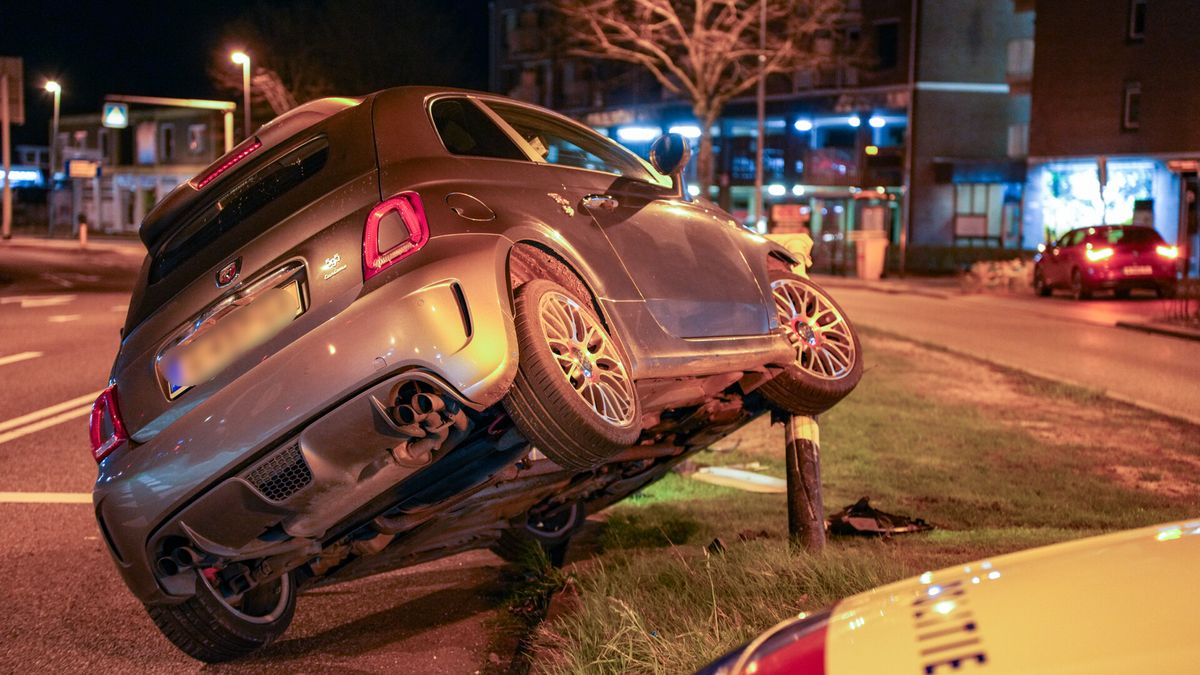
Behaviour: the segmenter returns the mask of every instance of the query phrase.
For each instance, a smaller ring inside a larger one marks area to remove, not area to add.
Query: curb
[[[1145,323],[1135,322],[1119,321],[1114,325],[1117,327],[1147,333],[1195,341],[1200,341],[1200,331],[1197,331],[1173,327],[1154,323]]]
[[[90,252],[112,252],[131,256],[142,257],[145,253],[145,249],[139,241],[131,240],[127,243],[114,241],[98,240],[90,240],[86,248],[81,248],[77,240],[45,239],[26,237],[14,237],[6,241],[0,240],[0,248],[8,247],[49,249],[67,251]]]
[[[849,281],[842,281],[836,278],[823,277],[813,279],[823,287],[828,288],[838,288],[856,290],[861,290],[892,295],[913,295],[945,300],[955,297],[949,293],[910,286],[897,286]]]

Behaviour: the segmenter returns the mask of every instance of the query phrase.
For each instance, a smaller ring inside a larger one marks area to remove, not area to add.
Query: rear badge
[[[218,288],[222,288],[228,286],[238,279],[240,274],[241,258],[239,257],[220,269],[216,276],[216,284]]]
[[[327,280],[338,274],[346,269],[346,265],[341,263],[340,254],[335,253],[333,256],[326,258],[324,263],[321,268],[323,275],[323,280]]]

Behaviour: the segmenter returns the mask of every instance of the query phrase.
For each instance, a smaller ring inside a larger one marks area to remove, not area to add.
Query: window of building
[[[206,150],[206,143],[205,143],[207,127],[202,124],[194,124],[188,126],[188,134],[187,145],[189,153],[193,155],[203,154]]]
[[[1025,123],[1009,125],[1007,143],[1009,157],[1018,158],[1027,156],[1028,152],[1028,147],[1029,125]]]
[[[168,162],[172,160],[174,156],[174,125],[170,124],[163,124],[160,126],[161,146],[161,161]]]
[[[877,68],[884,70],[895,68],[899,62],[899,22],[895,20],[878,22],[874,25]]]
[[[1140,121],[1141,99],[1142,92],[1140,83],[1136,82],[1126,84],[1124,94],[1122,126],[1123,130],[1137,130],[1140,126]]]
[[[1147,0],[1130,0],[1129,12],[1128,35],[1129,39],[1134,40],[1140,40],[1144,39],[1147,5]]]
[[[469,100],[462,98],[444,98],[434,102],[431,109],[431,115],[438,133],[447,149],[451,154],[503,159],[529,160],[517,146],[485,113]]]
[[[110,158],[109,155],[109,130],[106,128],[102,128],[98,130],[97,137],[97,149],[99,152],[102,162],[109,163]]]

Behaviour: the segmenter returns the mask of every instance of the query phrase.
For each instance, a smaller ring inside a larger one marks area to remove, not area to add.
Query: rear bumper
[[[1144,274],[1128,274],[1124,271],[1124,267],[1110,266],[1099,267],[1094,265],[1085,269],[1084,279],[1087,286],[1094,289],[1114,289],[1155,288],[1172,285],[1176,280],[1175,265],[1155,264],[1149,265],[1151,272]]]
[[[518,356],[508,301],[505,265],[508,240],[494,235],[457,235],[431,239],[420,256],[426,263],[352,300],[342,311],[206,397],[180,397],[172,420],[145,442],[116,451],[100,465],[94,492],[95,511],[116,563],[128,586],[144,603],[169,602],[176,597],[162,588],[154,573],[157,537],[178,533],[180,520],[215,544],[232,548],[258,545],[254,540],[273,524],[301,522],[296,530],[317,538],[329,518],[358,507],[408,475],[394,465],[373,471],[368,467],[397,441],[378,420],[371,420],[370,394],[384,396],[398,378],[426,372],[469,407],[482,409],[500,400],[514,374]],[[298,444],[314,478],[310,493],[334,493],[336,500],[288,499],[273,503],[247,481],[245,475],[264,457]]]

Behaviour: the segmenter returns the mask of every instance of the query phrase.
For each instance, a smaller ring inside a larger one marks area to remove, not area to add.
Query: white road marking
[[[88,493],[42,492],[0,492],[0,503],[49,504],[92,504],[92,495]]]
[[[48,317],[47,321],[54,323],[62,323],[74,321],[81,319],[83,315],[77,314],[73,314],[69,315],[55,315]]]
[[[0,423],[0,444],[88,415],[91,410],[93,401],[101,393],[97,391],[80,397],[44,408]]]
[[[91,412],[92,405],[88,404],[77,408],[4,433],[0,433],[0,445],[4,443],[71,420],[86,416]]]
[[[111,308],[112,311],[119,312],[124,312],[128,310],[128,306],[124,305],[113,305]]]
[[[74,301],[77,296],[69,294],[65,295],[37,296],[11,296],[0,298],[0,304],[4,304],[19,303],[22,309],[55,306],[66,304]]]
[[[66,288],[70,288],[75,284],[53,273],[41,273],[41,278],[54,282]]]
[[[0,366],[6,365],[39,357],[43,355],[43,352],[35,351],[28,351],[0,357]]]

